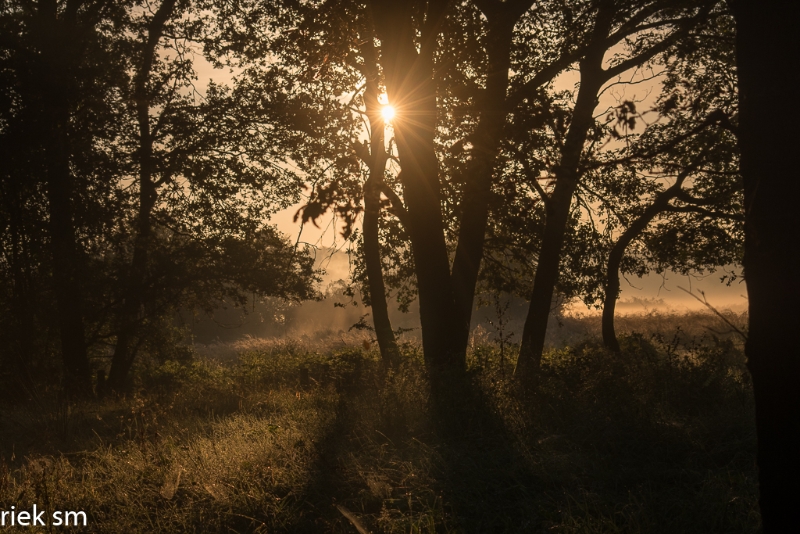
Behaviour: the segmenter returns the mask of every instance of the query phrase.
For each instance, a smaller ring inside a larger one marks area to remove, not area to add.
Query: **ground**
[[[666,533],[757,532],[759,527],[752,396],[740,342],[710,316],[652,317],[638,325],[639,333],[622,335],[623,354],[608,353],[592,337],[547,351],[538,391],[525,397],[512,381],[513,346],[500,351],[489,339],[476,337],[470,351],[471,390],[463,396],[469,418],[457,434],[445,432],[428,410],[428,389],[419,347],[405,345],[403,366],[388,372],[381,367],[375,346],[345,335],[333,340],[246,340],[238,343],[199,348],[182,360],[142,362],[136,392],[127,397],[75,404],[64,403],[45,390],[4,408],[0,420],[0,510],[46,509],[51,522],[53,511],[86,511],[88,526],[73,527],[74,532],[203,532],[373,533],[459,532]]]

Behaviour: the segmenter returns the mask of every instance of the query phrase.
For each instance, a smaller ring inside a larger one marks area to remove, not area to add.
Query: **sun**
[[[393,106],[389,105],[384,105],[381,110],[381,114],[385,122],[390,122],[395,116],[395,110]]]

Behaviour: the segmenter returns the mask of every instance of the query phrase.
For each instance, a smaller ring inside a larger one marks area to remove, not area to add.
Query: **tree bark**
[[[523,11],[512,12],[505,6],[492,11],[484,10],[490,25],[487,38],[488,58],[486,88],[478,103],[480,118],[473,139],[473,147],[467,174],[459,221],[460,225],[456,253],[453,261],[452,276],[459,332],[456,350],[466,355],[478,276],[483,255],[493,175],[505,125],[507,112],[506,100],[509,84],[510,52],[514,26]]]
[[[797,237],[800,233],[800,218],[797,214],[797,200],[800,196],[800,179],[795,154],[800,142],[800,110],[798,106],[800,48],[797,43],[795,5],[780,1],[731,0],[730,4],[737,24],[736,47],[739,93],[739,136],[745,200],[745,247],[744,268],[749,300],[749,330],[745,350],[753,383],[755,403],[761,512],[764,532],[768,534],[795,531],[800,527],[800,513],[795,492],[800,476],[800,347],[793,335],[800,325],[800,246]]]
[[[376,337],[384,364],[395,365],[399,362],[399,351],[389,316],[380,253],[379,229],[380,211],[380,191],[379,182],[372,176],[374,171],[370,170],[370,177],[364,187],[364,196],[365,208],[363,226],[365,263],[370,293],[370,303]]]
[[[399,351],[389,316],[380,252],[379,228],[381,205],[380,198],[387,158],[384,135],[385,127],[378,101],[379,93],[379,78],[377,60],[373,42],[372,31],[367,31],[366,42],[364,46],[364,72],[366,79],[366,84],[364,97],[366,110],[370,123],[370,133],[369,176],[364,188],[364,200],[365,208],[363,224],[364,256],[370,294],[370,302],[375,333],[384,364],[390,366],[396,365],[399,361]]]

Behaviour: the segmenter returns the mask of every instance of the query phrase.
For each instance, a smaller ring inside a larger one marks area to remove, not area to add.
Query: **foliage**
[[[303,247],[292,246],[268,221],[269,215],[298,201],[302,179],[290,169],[291,158],[299,159],[310,143],[275,126],[277,114],[283,117],[285,97],[281,80],[240,76],[226,85],[211,82],[198,90],[196,53],[232,46],[203,3],[181,1],[163,19],[162,36],[151,43],[158,5],[145,8],[132,2],[90,10],[59,5],[50,13],[46,3],[3,2],[0,17],[3,27],[1,135],[4,158],[0,168],[2,245],[0,272],[3,282],[0,337],[11,350],[3,362],[4,371],[56,381],[52,357],[58,350],[51,339],[65,323],[58,317],[77,316],[94,367],[104,369],[107,349],[132,320],[123,303],[136,297],[136,347],[162,327],[170,328],[169,316],[182,306],[211,310],[228,298],[240,302],[252,294],[298,300],[313,297],[313,262]],[[46,104],[48,91],[63,89],[64,109],[69,125],[63,153],[69,168],[63,184],[65,193],[52,197],[51,165],[57,159],[47,137],[52,120]],[[57,209],[67,214],[67,224],[74,226],[74,242],[56,243],[48,223]],[[66,47],[72,23],[80,25],[79,37],[61,51],[71,56],[60,65],[47,64],[47,47]],[[81,300],[69,303],[60,296],[58,272],[68,272]],[[54,256],[59,247],[75,251],[68,261]],[[144,71],[149,55],[153,54],[152,68]],[[47,34],[42,24],[52,24],[55,29]]]

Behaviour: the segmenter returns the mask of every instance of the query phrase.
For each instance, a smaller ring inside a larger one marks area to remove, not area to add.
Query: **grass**
[[[381,371],[376,351],[359,345],[334,347],[289,341],[246,340],[234,346],[216,346],[191,360],[141,367],[139,392],[129,398],[67,406],[44,394],[33,402],[4,407],[0,421],[0,510],[38,508],[86,511],[90,525],[71,529],[76,532],[198,532],[379,533],[517,532],[597,533],[754,532],[759,531],[752,398],[741,349],[733,339],[687,334],[687,328],[671,336],[661,332],[622,336],[623,355],[611,355],[590,340],[547,353],[539,389],[525,398],[513,385],[508,350],[502,359],[496,346],[478,341],[470,352],[470,375],[474,388],[463,399],[470,417],[458,439],[442,435],[429,413],[427,385],[419,349],[407,345],[402,368],[386,375]]]

